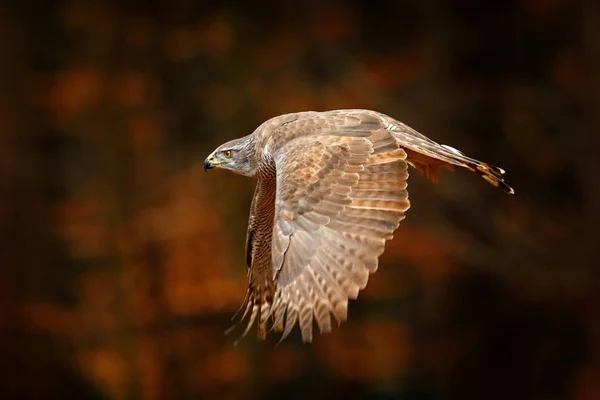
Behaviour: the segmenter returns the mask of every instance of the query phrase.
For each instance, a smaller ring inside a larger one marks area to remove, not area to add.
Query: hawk
[[[438,182],[440,168],[451,170],[457,165],[476,173],[488,182],[510,194],[515,191],[503,181],[504,170],[474,159],[447,145],[440,145],[401,122],[379,112],[355,109],[320,112],[303,112],[281,115],[264,122],[252,134],[222,144],[204,160],[204,169],[219,168],[257,179],[256,189],[251,203],[246,242],[246,255],[248,286],[245,298],[238,314],[243,310],[241,321],[249,320],[240,340],[246,335],[254,323],[258,321],[258,337],[265,340],[270,320],[272,329],[282,332],[281,340],[285,339],[298,321],[303,342],[312,342],[314,320],[323,334],[332,328],[331,313],[339,324],[347,319],[348,299],[356,299],[360,290],[365,288],[370,274],[377,270],[379,257],[410,206],[407,189],[408,165],[412,166],[434,182]]]

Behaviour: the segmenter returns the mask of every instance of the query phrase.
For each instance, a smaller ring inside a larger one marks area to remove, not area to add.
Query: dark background
[[[0,398],[5,399],[360,399],[600,399],[600,289],[598,224],[600,220],[600,5],[597,1],[539,0],[510,1],[416,0],[378,2],[292,1],[230,3],[218,1],[7,1],[0,4]],[[438,141],[454,146],[472,156],[503,167],[517,194],[510,197],[467,172],[444,173],[440,185],[431,184],[413,170],[409,185],[412,207],[359,300],[351,302],[348,323],[304,346],[297,331],[277,348],[275,336],[260,344],[253,333],[237,347],[223,333],[242,299],[246,284],[243,248],[248,209],[254,181],[220,171],[203,174],[200,163],[221,142],[250,133],[261,122],[280,113],[340,108],[370,108],[392,115]]]

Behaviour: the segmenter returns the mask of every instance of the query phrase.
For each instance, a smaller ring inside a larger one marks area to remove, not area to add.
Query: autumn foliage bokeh
[[[540,0],[481,2],[472,0],[380,2],[286,1],[222,3],[214,1],[6,1],[0,7],[0,399],[252,399],[289,398],[508,399],[600,399],[600,289],[598,224],[600,220],[600,7],[596,1]],[[517,195],[509,196],[465,172],[445,173],[435,186],[413,171],[409,185],[412,207],[359,300],[350,302],[349,322],[303,346],[297,332],[276,348],[276,336],[261,344],[252,332],[237,348],[224,333],[247,288],[243,238],[254,181],[220,171],[202,172],[202,160],[221,142],[250,133],[261,122],[280,113],[341,108],[370,108],[392,115],[438,141],[457,147],[467,154],[503,167]]]

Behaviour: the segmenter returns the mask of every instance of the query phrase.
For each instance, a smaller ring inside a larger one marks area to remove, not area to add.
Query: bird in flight
[[[358,109],[321,112],[298,112],[275,117],[263,123],[250,135],[224,143],[204,160],[204,169],[220,168],[258,179],[251,205],[246,240],[246,255],[248,286],[245,298],[238,314],[243,311],[240,322],[248,320],[242,339],[257,321],[259,339],[265,339],[269,329],[282,332],[281,340],[285,339],[298,321],[303,342],[312,342],[314,320],[322,333],[332,331],[331,313],[339,324],[347,319],[348,299],[356,299],[360,290],[365,288],[370,274],[377,270],[379,257],[410,206],[407,189],[408,165],[412,166],[434,182],[438,181],[441,167],[452,171],[456,165],[478,174],[489,183],[512,195],[515,191],[504,182],[502,169],[466,156],[450,146],[438,144],[401,122],[379,112]]]

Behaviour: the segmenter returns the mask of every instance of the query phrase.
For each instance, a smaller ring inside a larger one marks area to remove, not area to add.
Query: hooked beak
[[[205,159],[204,164],[204,168],[205,172],[209,169],[210,169],[214,168],[215,164],[215,159],[213,155],[211,155]]]

